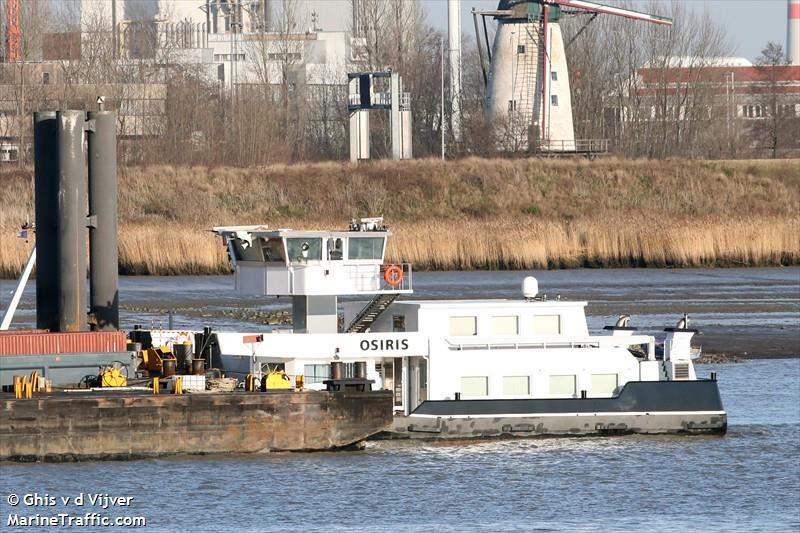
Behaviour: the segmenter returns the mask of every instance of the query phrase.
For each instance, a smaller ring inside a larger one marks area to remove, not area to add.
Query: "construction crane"
[[[21,36],[20,25],[19,0],[6,0],[6,17],[5,56],[6,62],[18,62],[20,59],[20,40]]]
[[[540,149],[547,151],[576,151],[567,65],[565,50],[572,41],[565,46],[559,23],[561,17],[568,15],[592,15],[586,25],[602,14],[611,15],[668,26],[672,25],[671,19],[655,15],[584,0],[500,0],[496,11],[474,11],[476,36],[478,40],[482,67],[484,62],[477,21],[477,14],[483,17],[486,51],[490,64],[488,75],[484,72],[486,87],[486,109],[490,119],[506,128],[505,141],[512,149],[527,148],[529,139],[535,141]],[[485,25],[487,15],[497,20],[497,30],[490,50]],[[583,31],[585,24],[575,36]]]

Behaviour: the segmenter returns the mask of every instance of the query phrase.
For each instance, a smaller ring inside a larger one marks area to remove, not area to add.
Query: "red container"
[[[48,333],[34,332],[23,332],[0,335],[0,356],[7,355],[25,355],[81,353],[126,352],[126,340],[125,333],[121,331],[100,331],[98,332]]]
[[[50,330],[42,329],[28,329],[26,330],[0,330],[0,336],[7,335],[24,335],[35,334],[46,333]]]

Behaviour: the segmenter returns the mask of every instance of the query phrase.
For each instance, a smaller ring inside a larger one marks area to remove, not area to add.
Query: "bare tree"
[[[759,99],[763,117],[754,132],[757,141],[766,146],[770,150],[772,158],[776,158],[780,148],[791,146],[792,140],[796,141],[798,120],[794,120],[794,106],[798,100],[795,96],[793,100],[790,94],[783,94],[780,85],[780,80],[786,75],[785,68],[787,63],[782,45],[769,41],[756,61],[758,74],[761,80],[768,88]],[[792,131],[794,125],[794,136]]]

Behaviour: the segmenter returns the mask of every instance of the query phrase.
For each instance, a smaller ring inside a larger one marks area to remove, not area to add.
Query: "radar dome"
[[[524,298],[529,299],[535,298],[538,294],[538,282],[536,278],[532,276],[526,276],[523,280],[522,286],[522,290]]]

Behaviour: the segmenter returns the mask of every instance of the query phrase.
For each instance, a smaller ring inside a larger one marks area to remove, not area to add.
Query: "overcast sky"
[[[753,61],[768,41],[775,41],[786,47],[787,0],[685,0],[700,12],[705,8],[725,31],[729,40],[734,47],[733,55],[745,57]],[[462,0],[462,31],[470,35],[474,32],[470,12],[473,7],[480,9],[496,9],[498,0]],[[446,28],[447,0],[421,0],[425,6],[431,23],[438,28]],[[598,0],[602,3],[615,4],[614,0]],[[666,3],[672,0],[658,0]],[[648,2],[642,2],[645,7]]]

